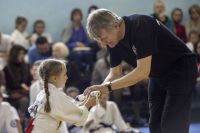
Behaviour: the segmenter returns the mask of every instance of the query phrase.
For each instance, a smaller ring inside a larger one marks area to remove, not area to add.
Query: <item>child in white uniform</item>
[[[3,102],[3,95],[1,91],[0,92],[0,133],[22,133],[21,125],[20,123],[20,119],[17,112],[15,108],[11,106],[8,102]]]
[[[30,88],[29,97],[30,95],[29,99],[30,97],[30,106],[34,104],[35,101],[37,96],[39,93],[43,88],[44,87],[40,87],[42,86],[42,81],[40,80],[39,73],[38,68],[39,70],[39,65],[41,64],[42,60],[37,60],[39,61],[36,61],[33,65],[31,69],[31,73],[33,77],[33,80],[31,85]],[[68,133],[68,130],[66,125],[65,122],[62,122],[62,124],[60,128],[59,133]]]
[[[28,33],[26,31],[25,33],[27,26],[28,22],[26,18],[24,17],[19,16],[16,18],[15,27],[16,29],[12,32],[11,37],[11,44],[13,45],[17,45],[15,44],[23,46],[27,51],[29,47],[30,49],[30,37]]]
[[[88,108],[95,105],[95,98],[90,97],[82,103],[82,106],[76,105],[74,99],[71,98],[67,96],[64,92],[60,91],[64,86],[67,79],[67,75],[66,74],[67,72],[65,64],[63,61],[52,59],[48,59],[44,61],[43,61],[39,68],[39,73],[44,82],[42,87],[44,88],[37,96],[35,103],[31,106],[29,108],[30,115],[34,117],[32,133],[58,133],[61,123],[61,121],[65,121],[73,124],[77,126],[79,126],[83,125],[87,118],[88,114]]]
[[[85,124],[84,128],[84,132],[87,133],[91,133],[89,132],[96,133],[107,133],[124,132],[128,130],[128,129],[127,125],[126,125],[116,104],[117,103],[111,102],[113,101],[108,101],[109,96],[107,95],[102,95],[100,101],[99,99],[100,104],[91,108],[87,121]]]

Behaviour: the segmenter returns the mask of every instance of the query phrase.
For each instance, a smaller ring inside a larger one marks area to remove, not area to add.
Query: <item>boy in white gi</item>
[[[108,133],[123,132],[127,130],[128,128],[125,123],[117,106],[114,102],[110,101],[108,101],[108,95],[102,95],[100,101],[99,99],[100,104],[91,108],[87,121],[85,125],[84,130],[85,133],[89,132],[96,133]]]
[[[73,124],[77,126],[83,125],[87,118],[88,114],[88,108],[95,105],[95,98],[90,97],[81,104],[81,106],[77,105],[73,99],[67,96],[64,92],[60,91],[64,86],[67,79],[67,75],[66,74],[67,72],[65,64],[63,61],[54,59],[48,59],[44,61],[40,64],[39,70],[39,74],[43,81],[43,86],[41,86],[43,89],[37,96],[35,103],[31,106],[29,108],[30,115],[34,117],[32,133],[58,133],[60,128],[61,122],[61,121],[65,121]]]

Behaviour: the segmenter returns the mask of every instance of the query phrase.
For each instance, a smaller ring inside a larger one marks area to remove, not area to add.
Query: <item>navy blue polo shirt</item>
[[[119,43],[113,48],[108,48],[110,55],[110,59],[111,67],[113,67],[118,66],[121,62],[123,60],[134,67],[138,66],[136,62],[138,58],[139,59],[152,55],[151,69],[150,73],[150,77],[160,77],[164,74],[171,70],[171,69],[176,61],[182,57],[187,56],[194,56],[194,55],[186,46],[183,41],[179,39],[176,35],[167,29],[164,25],[154,18],[150,16],[144,15],[140,15],[136,14],[134,15],[122,17],[125,23],[125,35],[123,39],[119,41]]]

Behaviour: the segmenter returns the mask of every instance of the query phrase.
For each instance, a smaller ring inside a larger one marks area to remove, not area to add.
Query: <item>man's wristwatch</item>
[[[109,83],[105,86],[107,87],[109,92],[112,92],[111,81],[109,81]]]

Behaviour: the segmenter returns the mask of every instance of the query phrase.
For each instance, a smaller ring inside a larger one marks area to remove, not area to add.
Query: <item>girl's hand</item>
[[[90,96],[85,100],[84,104],[88,109],[96,105],[97,104],[96,101],[96,97],[92,96]]]

